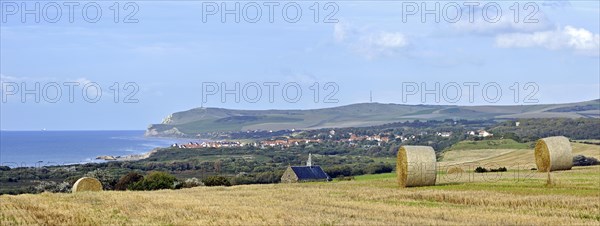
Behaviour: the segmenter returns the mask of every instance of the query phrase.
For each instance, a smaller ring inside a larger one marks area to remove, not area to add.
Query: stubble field
[[[94,193],[21,195],[0,197],[0,225],[62,224],[77,225],[116,224],[155,225],[311,225],[441,224],[520,225],[600,225],[600,166],[576,167],[569,171],[552,172],[550,184],[547,174],[525,169],[509,168],[509,172],[477,174],[467,171],[456,174],[445,174],[443,165],[474,164],[474,157],[464,153],[466,161],[455,158],[453,162],[440,164],[437,186],[398,189],[394,173],[356,177],[354,181],[338,181],[327,183],[278,184],[225,187],[199,187],[190,189],[143,192],[118,192],[114,191]],[[512,162],[517,158],[525,159],[533,150],[519,150],[511,153],[501,149],[502,153],[488,158],[483,157],[478,160],[502,166]],[[574,154],[600,155],[600,146],[575,144]],[[473,155],[481,155],[480,150]]]

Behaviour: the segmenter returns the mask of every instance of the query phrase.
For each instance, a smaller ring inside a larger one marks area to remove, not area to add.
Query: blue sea
[[[158,147],[167,147],[175,143],[185,143],[191,140],[144,137],[144,131],[0,131],[0,165],[4,165],[12,167],[21,166],[61,165],[66,164],[96,162],[103,162],[103,160],[95,160],[96,157],[102,155],[121,156],[135,154],[142,154]]]

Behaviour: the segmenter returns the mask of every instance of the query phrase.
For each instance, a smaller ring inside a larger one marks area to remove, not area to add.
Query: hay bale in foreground
[[[401,146],[398,151],[397,160],[397,174],[400,187],[405,187],[424,186],[435,185],[437,173],[437,165],[435,152],[433,148],[429,146]]]
[[[571,143],[570,145],[569,139],[563,136],[557,136],[555,137],[550,137],[541,139],[536,142],[534,156],[535,154],[536,165],[539,172],[547,172],[559,170],[571,170],[573,161]]]
[[[72,192],[74,193],[78,192],[93,191],[102,191],[102,185],[100,181],[94,178],[87,177],[83,177],[76,181],[74,185],[73,184]]]

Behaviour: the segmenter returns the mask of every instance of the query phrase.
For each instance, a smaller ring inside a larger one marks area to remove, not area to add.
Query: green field
[[[530,144],[526,143],[520,143],[510,139],[501,139],[497,140],[492,140],[470,141],[462,141],[451,146],[448,150],[468,150],[489,149],[526,149],[530,148]]]
[[[391,173],[375,174],[362,175],[354,177],[356,181],[365,181],[372,180],[385,179],[396,178],[396,173],[394,172]]]

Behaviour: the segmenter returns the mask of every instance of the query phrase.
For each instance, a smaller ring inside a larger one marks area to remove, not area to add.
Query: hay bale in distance
[[[435,152],[433,148],[429,146],[401,146],[398,151],[397,160],[397,174],[400,187],[405,187],[424,186],[435,185],[437,173],[437,165]]]
[[[535,154],[536,165],[539,172],[547,172],[559,170],[571,170],[573,161],[571,143],[570,145],[569,139],[563,136],[557,136],[555,137],[550,137],[541,139],[536,142],[534,156]]]
[[[464,170],[461,168],[457,166],[452,166],[454,167],[449,167],[447,170],[447,174],[451,174],[464,173]]]
[[[74,193],[78,192],[93,191],[102,191],[102,185],[100,181],[94,178],[87,177],[83,177],[76,181],[74,185],[73,184],[72,192]]]

